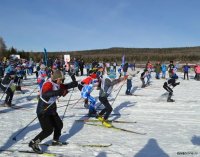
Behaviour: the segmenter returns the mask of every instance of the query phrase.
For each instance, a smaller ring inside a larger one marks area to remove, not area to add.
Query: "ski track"
[[[172,103],[166,102],[168,94],[162,87],[165,79],[156,80],[153,72],[152,77],[151,85],[145,88],[141,88],[140,73],[133,80],[133,87],[137,87],[133,91],[136,96],[125,96],[126,84],[124,84],[118,96],[116,97],[117,91],[113,92],[109,98],[111,105],[113,102],[113,113],[118,113],[122,115],[111,116],[109,120],[137,121],[137,123],[113,123],[117,127],[148,134],[144,135],[133,134],[121,131],[95,126],[84,125],[84,123],[76,123],[75,120],[80,119],[89,111],[83,108],[83,102],[82,98],[76,105],[70,104],[77,102],[80,97],[80,91],[74,90],[71,99],[75,101],[70,101],[64,120],[64,126],[62,131],[61,140],[70,142],[70,145],[59,147],[49,147],[41,146],[44,151],[55,153],[59,156],[79,157],[84,156],[91,157],[95,156],[100,157],[150,157],[165,157],[192,156],[196,157],[200,156],[200,120],[199,116],[200,110],[200,101],[199,86],[200,82],[192,79],[188,81],[182,79],[183,74],[178,72],[180,85],[175,87],[172,98],[176,101]],[[25,142],[27,143],[41,131],[40,127],[36,119],[21,135],[17,137],[17,143],[11,139],[15,135],[31,121],[36,117],[35,109],[36,111],[37,102],[35,99],[37,95],[37,91],[29,96],[34,99],[27,100],[27,98],[36,86],[34,76],[28,76],[28,80],[24,80],[24,86],[25,94],[18,93],[14,95],[13,102],[18,106],[22,106],[24,109],[13,109],[1,107],[0,112],[1,119],[0,124],[0,149],[11,149],[32,150],[25,144],[20,144]],[[31,157],[42,156],[44,155],[28,154],[17,152],[0,152],[0,156]],[[58,113],[62,116],[68,101],[70,94],[65,97],[59,98],[58,106],[64,106],[58,109]],[[82,147],[77,144],[107,144],[112,142],[112,146],[103,148],[86,147]],[[99,104],[98,96],[99,90],[94,90],[92,94]],[[43,143],[52,141],[52,135],[41,142]],[[71,81],[67,75],[65,82]],[[185,155],[180,155],[181,152],[185,152]],[[118,85],[115,89],[120,89]],[[81,80],[82,76],[77,79]],[[0,97],[3,95],[1,91]],[[196,154],[191,155],[191,152]],[[192,72],[190,76],[194,75]],[[113,101],[116,96],[114,104]]]

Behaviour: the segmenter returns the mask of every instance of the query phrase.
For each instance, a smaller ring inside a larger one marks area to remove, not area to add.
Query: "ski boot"
[[[170,98],[170,99],[167,100],[167,102],[175,102],[175,100],[174,100]]]
[[[52,142],[52,146],[58,146],[67,145],[68,143],[67,142],[63,142],[58,140],[53,140]]]
[[[111,126],[113,125],[106,120],[103,120],[102,124],[106,127],[109,128],[113,127]]]
[[[103,122],[104,120],[104,119],[101,115],[97,115],[96,117],[99,121]]]
[[[33,150],[35,152],[39,154],[43,154],[42,150],[39,148],[39,142],[41,141],[37,140],[37,142],[32,140],[29,144],[29,148],[30,146]]]

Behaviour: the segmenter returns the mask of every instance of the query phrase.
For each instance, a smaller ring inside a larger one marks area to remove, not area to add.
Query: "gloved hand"
[[[62,96],[64,97],[67,93],[67,90],[65,89],[60,89],[58,90],[59,94],[57,95]]]
[[[64,96],[62,97],[67,96],[65,95],[69,92],[68,91],[64,84],[60,84],[59,95],[60,96]]]

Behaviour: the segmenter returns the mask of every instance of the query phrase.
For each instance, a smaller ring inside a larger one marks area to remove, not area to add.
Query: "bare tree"
[[[2,52],[6,50],[6,45],[2,37],[0,37],[0,52]]]

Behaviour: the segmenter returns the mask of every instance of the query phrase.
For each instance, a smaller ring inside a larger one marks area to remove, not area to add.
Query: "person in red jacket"
[[[61,145],[63,144],[60,140],[59,142],[59,138],[61,135],[61,131],[63,127],[63,123],[59,116],[57,112],[57,108],[56,101],[57,97],[63,96],[63,97],[68,93],[68,89],[72,88],[77,87],[78,83],[77,82],[73,82],[66,84],[62,84],[63,74],[60,70],[55,70],[51,77],[51,78],[44,82],[44,83],[41,90],[40,96],[37,107],[37,116],[41,126],[42,130],[35,138],[30,141],[29,146],[30,147],[37,153],[41,154],[43,153],[39,147],[39,143],[44,139],[51,135],[53,132],[53,138],[52,145]]]

